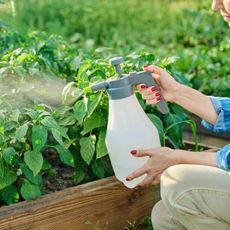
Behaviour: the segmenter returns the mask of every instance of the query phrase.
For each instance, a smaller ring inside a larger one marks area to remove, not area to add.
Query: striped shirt
[[[202,121],[202,125],[208,129],[214,132],[221,132],[230,133],[230,98],[218,97],[210,97],[213,105],[218,116],[217,119],[216,123],[213,125],[204,120]],[[228,144],[225,146],[217,152],[216,157],[216,162],[218,167],[225,170],[230,171],[230,144]]]

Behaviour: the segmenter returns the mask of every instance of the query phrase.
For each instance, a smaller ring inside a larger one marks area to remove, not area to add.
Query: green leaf
[[[4,126],[5,126],[5,132],[8,131],[10,131],[17,127],[17,122],[11,121],[7,122],[6,122]]]
[[[5,120],[5,116],[3,112],[1,110],[0,113],[0,124],[3,124]]]
[[[180,148],[183,144],[183,126],[185,121],[181,120],[182,119],[178,116],[174,114],[167,114],[169,115],[165,116],[166,127],[167,127],[164,132],[164,135],[165,137],[167,133],[168,138],[172,145],[176,148]]]
[[[4,131],[4,126],[0,126],[0,134],[4,135],[5,129]]]
[[[85,177],[85,170],[84,172],[86,164],[84,160],[82,158],[80,154],[81,153],[76,153],[75,155],[74,153],[75,165],[74,180],[77,184],[81,182]]]
[[[6,162],[10,164],[12,164],[14,160],[14,158],[17,154],[14,148],[12,147],[8,147],[10,148],[4,149],[3,153],[3,157]]]
[[[64,145],[61,133],[59,129],[51,129],[52,133],[52,134],[54,138],[60,145],[64,146]]]
[[[28,125],[27,124],[23,124],[25,125],[21,126],[16,130],[15,135],[16,139],[21,142],[25,141],[22,139],[24,138],[26,134],[28,129]]]
[[[75,101],[82,96],[83,92],[81,89],[76,87],[76,83],[75,82],[71,82],[67,84],[64,88],[62,92],[62,103],[65,104],[71,104],[75,102]]]
[[[20,163],[20,167],[22,171],[26,178],[34,184],[39,185],[41,188],[42,184],[42,177],[40,173],[35,176],[34,175],[33,173],[25,163]]]
[[[42,170],[47,170],[51,168],[52,167],[50,163],[45,159],[44,158],[43,163]]]
[[[9,204],[17,203],[19,200],[19,194],[17,190],[17,187],[16,186],[12,184],[12,185],[9,186],[5,188],[1,191],[1,197],[6,203],[6,204],[10,205]]]
[[[157,115],[151,114],[148,113],[147,115],[152,122],[156,127],[158,131],[160,140],[161,142],[161,144],[163,144],[164,132],[163,128],[163,124],[159,117],[155,116]]]
[[[26,110],[25,114],[27,114],[31,119],[36,120],[39,118],[39,112],[29,108],[26,108]]]
[[[60,119],[59,124],[59,125],[64,126],[71,126],[75,124],[76,122],[76,120],[74,116],[75,115],[69,114],[64,117]]]
[[[76,102],[76,103],[73,108],[74,114],[75,117],[77,121],[81,124],[83,123],[83,120],[87,113],[87,99],[85,98],[83,99],[82,99]]]
[[[32,129],[32,133],[31,137],[33,148],[33,150],[38,152],[42,149],[45,144],[47,140],[48,134],[46,128],[42,127],[44,126],[39,125],[35,125]]]
[[[101,99],[103,93],[101,92],[98,94],[96,94],[90,95],[88,104],[88,108],[87,117],[90,117],[94,111],[97,107]]]
[[[95,146],[96,136],[94,135],[87,137],[82,137],[80,140],[80,151],[81,155],[85,162],[89,165],[93,157],[95,150]]]
[[[183,75],[181,73],[177,72],[174,71],[172,75],[175,79],[176,81],[184,85],[188,85],[189,87],[189,82],[187,78]]]
[[[39,186],[31,183],[29,181],[25,180],[24,181],[22,185],[20,190],[22,197],[26,200],[31,200],[36,198],[40,196],[41,196],[41,191]]]
[[[177,61],[179,58],[178,56],[172,56],[174,57],[170,57],[164,58],[161,64],[161,66],[165,68],[166,67],[171,64]]]
[[[193,135],[195,144],[195,151],[198,151],[199,147],[198,139],[197,132],[197,126],[195,121],[191,120],[186,120],[185,123],[188,123],[190,126],[192,130]]]
[[[15,171],[11,168],[7,166],[3,163],[3,159],[1,157],[0,159],[0,190],[1,190],[6,187],[7,187],[15,182],[17,178],[17,175]]]
[[[35,177],[38,173],[39,173],[42,167],[43,163],[43,157],[41,153],[40,152],[30,151],[26,151],[24,154],[24,160],[27,165],[32,171]]]
[[[94,174],[95,175],[100,178],[104,178],[105,174],[105,170],[103,164],[101,160],[99,160],[92,162],[91,167],[91,168]]]
[[[69,166],[74,167],[74,160],[73,156],[69,150],[65,148],[61,145],[57,145],[53,147],[56,149],[59,154],[61,161],[65,164]]]
[[[106,119],[100,114],[102,113],[94,113],[96,114],[92,114],[88,119],[84,121],[84,127],[82,133],[81,131],[81,135],[84,135],[89,132],[96,128],[102,127],[106,125]]]
[[[188,119],[188,115],[186,114],[184,109],[180,106],[174,103],[171,103],[170,106],[171,110],[178,116],[182,119],[180,120],[183,120]]]
[[[103,128],[101,131],[100,129],[100,132],[98,136],[98,140],[96,146],[96,154],[97,154],[96,158],[98,159],[102,157],[107,155],[108,153],[107,148],[105,142],[106,132]]]
[[[48,128],[52,128],[59,129],[59,125],[58,124],[53,117],[49,116],[47,116],[41,120],[41,124],[42,124]]]

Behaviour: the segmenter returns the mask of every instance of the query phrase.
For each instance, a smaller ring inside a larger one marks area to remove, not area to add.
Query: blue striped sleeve
[[[227,145],[218,151],[216,155],[216,162],[218,167],[225,170],[230,171],[230,144]]]
[[[206,128],[209,129],[214,132],[230,132],[230,98],[218,97],[210,97],[215,110],[218,116],[217,119],[216,123],[213,125],[208,122],[204,120],[203,119],[201,124]]]

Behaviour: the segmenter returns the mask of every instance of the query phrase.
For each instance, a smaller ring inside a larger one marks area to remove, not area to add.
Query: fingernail
[[[160,96],[160,92],[158,92],[154,95],[156,96]]]
[[[141,89],[146,89],[148,87],[144,84],[142,84],[141,87]]]
[[[156,99],[158,103],[161,99],[161,98],[160,96],[156,98]]]
[[[151,89],[152,93],[153,92],[157,89],[156,88],[154,85]]]
[[[147,68],[149,66],[145,65],[144,64],[143,68]]]
[[[132,155],[136,155],[137,151],[136,150],[132,150],[131,153]]]

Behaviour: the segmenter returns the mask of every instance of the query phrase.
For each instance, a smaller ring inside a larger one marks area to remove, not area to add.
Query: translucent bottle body
[[[156,128],[145,113],[139,103],[135,95],[130,96],[119,100],[109,100],[109,116],[106,137],[106,144],[109,154],[112,165],[116,176],[118,180],[122,181],[126,187],[133,188],[138,184],[144,179],[145,175],[142,176],[131,181],[130,182],[126,181],[126,177],[131,173],[145,164],[149,157],[143,157],[139,158],[131,155],[130,151],[133,150],[154,148],[155,147],[160,147],[160,143],[159,136],[158,132]]]

